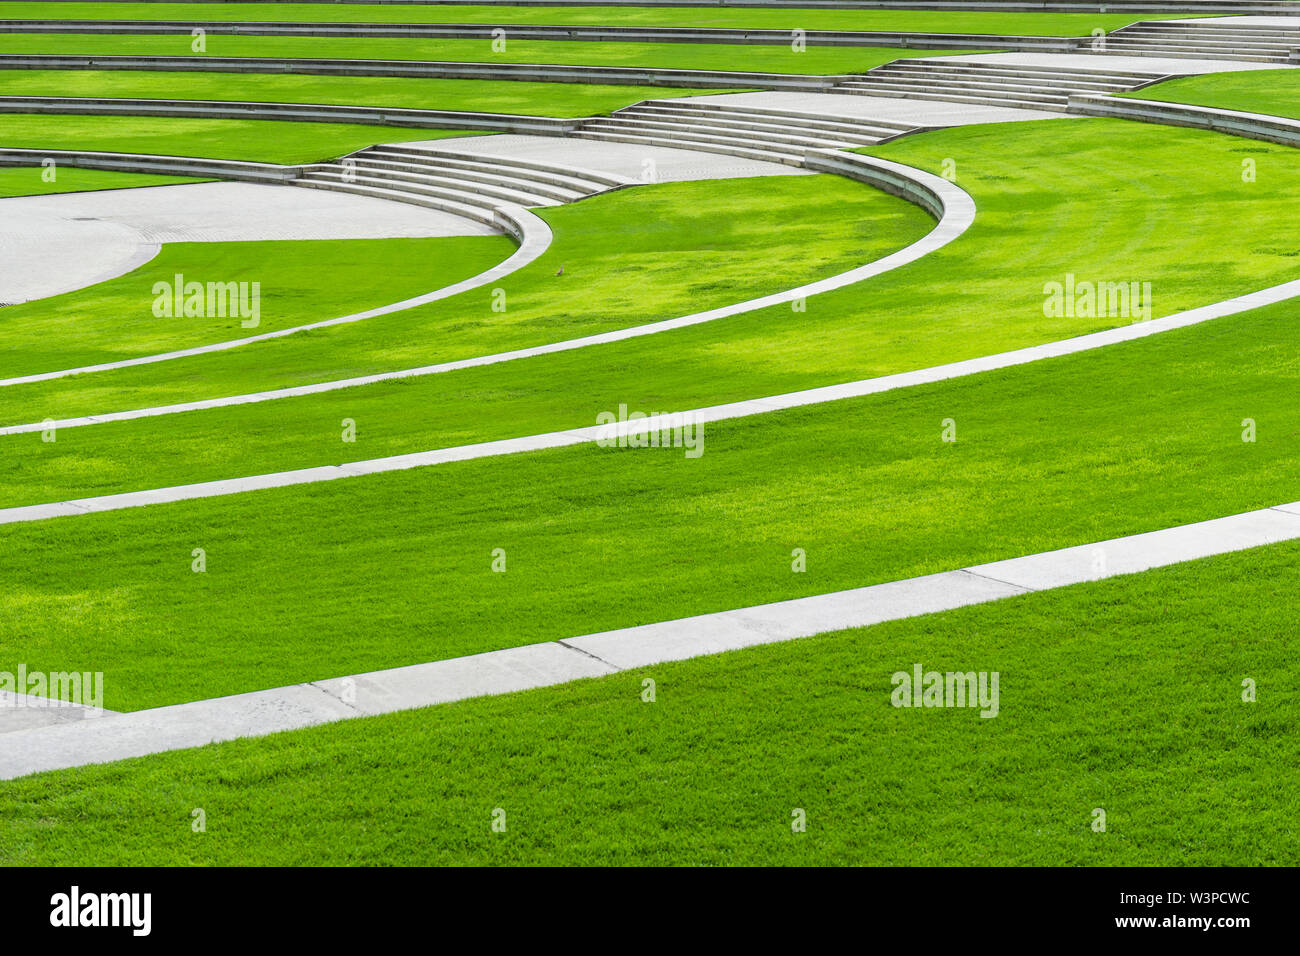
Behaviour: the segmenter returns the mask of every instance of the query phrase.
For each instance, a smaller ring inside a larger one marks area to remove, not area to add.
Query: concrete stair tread
[[[846,114],[824,113],[812,113],[802,110],[762,106],[733,106],[708,102],[712,97],[694,97],[665,100],[650,100],[635,104],[634,108],[651,107],[671,107],[678,110],[735,112],[747,114],[781,117],[805,121],[843,123],[851,125],[865,122],[871,125],[900,132],[907,132],[916,128],[912,124],[873,117],[869,120]]]
[[[637,121],[616,116],[608,119],[599,119],[587,124],[587,128],[603,129],[614,128],[627,128],[657,130],[669,135],[681,132],[732,140],[748,145],[757,140],[761,143],[774,142],[809,148],[850,148],[874,144],[878,140],[853,142],[826,137],[803,136],[792,134],[755,133],[751,135],[730,128],[716,127],[703,123],[677,123],[662,121]]]
[[[617,142],[633,143],[679,149],[718,153],[763,161],[796,165],[801,164],[803,157],[801,152],[757,148],[751,145],[735,146],[711,142],[698,142],[685,138],[675,138],[631,132],[606,132],[585,129],[574,133],[574,137]]]
[[[889,82],[958,85],[977,88],[1020,89],[1055,93],[1068,90],[1110,92],[1130,89],[1135,84],[1127,83],[1074,82],[1064,83],[1051,83],[1029,79],[972,77],[963,74],[953,75],[897,73],[884,70],[863,75],[865,81],[883,80]]]
[[[488,186],[538,196],[543,196],[566,202],[584,198],[591,194],[590,190],[567,189],[515,175],[482,172],[426,163],[403,162],[394,160],[365,158],[357,160],[355,169],[376,169],[406,174],[439,177]]]
[[[938,98],[981,97],[998,100],[1016,100],[1049,104],[1062,104],[1068,101],[1069,91],[1043,92],[1030,92],[1019,90],[1004,90],[978,87],[974,88],[928,84],[904,84],[881,82],[846,84],[842,89],[847,91],[870,94],[874,91],[891,91],[897,93],[913,93]]]
[[[811,120],[807,122],[792,120],[785,122],[775,122],[771,118],[758,115],[751,116],[739,111],[705,110],[679,111],[667,108],[635,106],[618,111],[615,116],[640,116],[664,118],[677,118],[690,121],[704,120],[723,125],[749,126],[777,130],[832,133],[848,137],[865,137],[875,140],[899,134],[900,130],[866,123],[855,124]]]
[[[505,202],[497,198],[465,193],[461,191],[439,187],[397,182],[360,175],[355,175],[348,179],[343,178],[341,169],[336,177],[331,171],[318,171],[309,173],[294,182],[301,183],[327,183],[345,186],[357,185],[381,189],[397,194],[436,198],[468,207],[491,210]]]
[[[421,147],[404,144],[381,144],[364,151],[400,152],[441,162],[471,162],[501,167],[513,167],[524,170],[562,177],[577,182],[598,184],[601,190],[626,185],[628,181],[616,175],[577,167],[564,166],[516,157],[462,153],[444,149]]]
[[[443,168],[463,170],[491,175],[518,178],[588,195],[612,188],[607,183],[572,176],[532,170],[509,164],[495,163],[487,160],[434,157],[404,151],[371,149],[355,154],[353,158],[416,164],[433,164]]]
[[[393,183],[392,188],[404,188],[396,184],[409,183],[418,186],[427,186],[475,196],[489,197],[499,202],[508,202],[527,207],[559,204],[557,199],[520,189],[504,188],[432,173],[413,173],[371,169],[359,164],[350,171],[358,179],[362,179]],[[347,175],[347,170],[341,166],[307,167],[309,174],[321,173]]]
[[[880,95],[906,99],[922,99],[1026,109],[1032,110],[1065,112],[1069,99],[1064,97],[1054,100],[1033,100],[1017,99],[1012,97],[982,96],[949,92],[928,92],[904,88],[890,91],[887,87],[867,87],[849,91],[858,95]]]
[[[491,208],[467,204],[432,196],[417,195],[412,193],[359,183],[346,183],[324,180],[315,180],[307,177],[294,181],[293,185],[306,188],[317,188],[352,193],[371,197],[415,204],[437,209],[490,225],[495,225],[495,216]]]

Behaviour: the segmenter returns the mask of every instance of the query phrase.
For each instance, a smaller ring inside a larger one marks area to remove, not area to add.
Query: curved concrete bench
[[[68,115],[108,115],[217,118],[224,119],[264,119],[305,122],[345,123],[402,127],[457,129],[549,135],[564,135],[588,118],[568,119],[477,112],[292,103],[153,99],[144,98],[55,97],[0,96],[0,113],[22,113]]]
[[[734,44],[789,46],[793,31],[772,29],[505,24],[340,23],[295,21],[57,20],[0,20],[0,33],[46,34],[189,35],[198,26],[211,35],[422,38],[431,39],[490,39],[499,28],[511,39],[616,42]],[[811,46],[862,47],[893,47],[926,49],[987,50],[991,49],[1048,52],[1070,52],[1092,37],[1057,37],[987,34],[961,34],[884,31],[803,30],[801,38]]]
[[[606,85],[639,85],[730,90],[752,88],[805,91],[828,90],[849,77],[733,71],[599,67],[478,62],[303,58],[115,56],[0,55],[0,69],[137,71],[348,76],[409,77],[572,83]]]
[[[1211,130],[1254,139],[1264,140],[1290,146],[1300,146],[1300,120],[1262,114],[1133,98],[1086,95],[1073,95],[1069,101],[1069,112],[1092,116],[1125,118],[1146,122]]]

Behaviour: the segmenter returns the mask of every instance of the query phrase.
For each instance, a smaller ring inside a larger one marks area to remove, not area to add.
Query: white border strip
[[[934,613],[1088,581],[1128,574],[1300,538],[1300,502],[1268,509],[895,582],[429,663],[130,713],[105,715],[99,719],[13,731],[0,736],[0,779],[136,757],[479,697],[556,685],[636,668]]]
[[[665,428],[665,422],[656,417],[643,420],[592,426],[354,462],[42,504],[0,509],[0,525],[95,513],[311,483],[582,444],[602,438],[645,434]],[[1300,296],[1300,279],[1264,290],[1163,318],[1032,347],[904,373],[673,413],[678,422],[707,423],[872,395],[1093,350],[1209,321]]]

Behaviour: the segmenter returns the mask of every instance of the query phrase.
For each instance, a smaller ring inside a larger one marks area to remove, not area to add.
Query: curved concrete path
[[[0,199],[0,260],[9,266],[0,273],[0,303],[13,304],[69,292],[122,275],[152,259],[164,243],[282,240],[411,238],[492,235],[496,233],[481,223],[434,210],[339,193],[301,190],[290,192],[276,186],[229,182],[217,182],[62,193]]]

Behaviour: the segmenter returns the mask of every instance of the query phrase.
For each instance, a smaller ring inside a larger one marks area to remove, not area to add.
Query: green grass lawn
[[[1278,69],[1212,74],[1171,80],[1146,89],[1123,95],[1130,97],[1282,116],[1300,119],[1300,71]]]
[[[484,288],[459,297],[444,313],[448,324],[436,330],[428,323],[417,333],[403,313],[365,321],[362,339],[410,338],[410,344],[431,347],[469,326],[490,335],[511,329],[551,338],[593,306],[612,327],[725,304],[837,273],[884,255],[927,233],[934,223],[924,212],[904,201],[843,178],[823,175],[755,178],[656,185],[615,192],[566,207],[538,210],[556,226],[556,241],[544,264],[529,269],[529,284],[521,287],[505,279],[507,312],[492,312],[493,291]],[[172,276],[177,262],[198,253],[178,251],[143,270],[109,283],[10,310],[0,334],[0,368],[8,375],[77,367],[245,335],[232,320],[149,321],[123,333],[122,315],[150,315],[154,280]],[[305,279],[321,288],[302,309],[284,313],[277,326],[347,314],[357,304],[354,283],[381,295],[388,274],[374,268],[382,252],[354,269],[313,269],[309,244],[286,243],[283,255],[298,245]],[[261,280],[264,292],[274,294],[281,277],[262,268],[260,250],[247,244],[230,244],[227,260],[205,265],[206,273],[232,281]],[[444,286],[438,255],[430,255],[425,269],[418,254],[405,262],[407,273],[376,306]],[[255,377],[259,375],[261,345],[234,361]],[[346,347],[321,356],[336,370],[354,366]],[[317,350],[329,347],[330,337],[315,333],[302,337]],[[478,241],[504,260],[505,238]],[[211,389],[214,382],[205,375],[194,384]],[[554,275],[563,264],[570,263],[564,278]],[[488,260],[476,257],[472,275]]]
[[[0,35],[0,54],[124,55],[295,58],[335,58],[545,64],[765,72],[818,75],[862,72],[897,59],[946,55],[956,52],[912,49],[813,47],[799,53],[786,46],[747,46],[681,43],[622,43],[520,40],[509,41],[505,52],[493,52],[491,39],[456,39],[209,36],[204,54],[192,54],[190,36],[9,35]],[[0,71],[0,92],[6,89],[10,74]]]
[[[1,863],[8,865],[588,864],[607,865],[1297,865],[1300,656],[1294,622],[1300,610],[1300,545],[1287,544],[940,614],[619,674],[612,677],[0,783]],[[928,669],[999,672],[999,716],[983,720],[973,710],[913,710],[890,707],[891,674],[920,662]],[[1257,682],[1257,702],[1242,702],[1243,679]],[[195,808],[206,811],[206,834],[190,830]],[[505,810],[506,832],[491,832],[492,812]],[[1097,807],[1107,812],[1105,833],[1091,830]],[[795,808],[806,813],[806,832],[791,831]],[[641,700],[644,679],[656,681],[654,703]]]
[[[62,193],[156,186],[201,182],[206,180],[172,176],[126,173],[111,171],[86,170],[70,167],[56,168],[54,182],[45,181],[46,168],[40,166],[32,168],[13,168],[0,170],[0,198],[5,198]]]
[[[294,164],[332,159],[376,143],[429,140],[478,134],[459,131],[404,129],[367,125],[292,122],[288,121],[55,115],[0,114],[0,144],[8,148],[129,152]]]
[[[747,9],[628,7],[532,7],[449,5],[238,3],[62,3],[0,2],[0,19],[45,19],[346,22],[532,24],[653,26],[959,33],[1060,36],[1088,36],[1096,27],[1110,31],[1137,21],[1186,17],[1182,14],[1009,13],[974,11]]]
[[[113,97],[296,103],[463,111],[561,117],[577,117],[606,114],[657,95],[658,88],[636,86],[380,77],[339,77],[288,75],[189,73],[143,73],[100,71],[0,71],[0,95],[26,96]],[[679,96],[734,91],[705,91],[671,90],[667,95]]]
[[[1216,134],[1101,119],[973,127],[911,137],[878,149],[881,155],[938,172],[949,158],[980,207],[976,224],[958,241],[904,269],[809,301],[806,314],[780,306],[679,331],[564,354],[261,405],[86,429],[68,440],[94,453],[99,469],[76,478],[9,483],[8,504],[79,496],[340,460],[327,437],[343,415],[374,423],[354,457],[371,457],[594,424],[596,414],[628,400],[649,411],[691,408],[924,367],[1126,324],[1131,318],[1044,317],[1044,284],[1074,273],[1081,278],[1151,281],[1157,317],[1299,277],[1294,226],[1274,210],[1300,197],[1300,160],[1289,148],[1259,146],[1275,173],[1253,185],[1240,182],[1239,140]],[[655,221],[688,222],[719,189],[716,182],[632,190],[543,213],[557,230],[554,251],[504,282],[508,311],[491,312],[491,296],[480,292],[369,323],[257,347],[256,360],[232,353],[0,390],[0,420],[17,423],[98,413],[340,378],[546,342],[678,315],[793,284],[806,276],[797,246],[773,245],[763,267],[764,286],[712,285],[694,262],[730,259],[718,237],[743,228],[752,236],[782,234],[792,207],[804,201],[795,180],[771,180],[746,193],[727,183],[729,227],[705,217],[698,228],[658,228]],[[663,254],[620,270],[609,256],[639,234]],[[141,444],[192,450],[138,470],[120,451]],[[857,225],[860,235],[901,245],[907,230],[869,213]],[[825,208],[809,207],[805,228],[815,231],[838,199],[828,191]],[[1135,151],[1145,157],[1142,171],[1134,172]]]
[[[72,342],[106,356],[150,353],[236,339],[361,311],[433,291],[475,275],[506,259],[516,247],[505,236],[463,236],[428,238],[167,243],[152,261],[125,275],[94,286],[89,294],[80,291],[11,306],[0,313],[0,356],[40,354],[40,342],[50,342],[58,350]],[[259,324],[246,328],[235,311],[225,316],[154,315],[155,283],[172,284],[177,274],[192,282],[259,282]]]
[[[0,527],[1,612],[7,625],[0,642],[0,669],[104,671],[110,709],[132,709],[316,679],[872,584],[1181,524],[1293,501],[1300,478],[1300,369],[1295,304],[1283,305],[1085,354],[894,393],[706,426],[704,456],[688,459],[679,450],[603,449],[591,445],[125,511]],[[5,479],[16,487],[51,458],[63,461],[64,480],[95,479],[103,455],[131,454],[141,475],[158,471],[155,460],[180,454],[225,456],[217,442],[191,452],[108,425],[62,432],[51,445],[30,434],[5,457]],[[357,442],[342,444],[339,408],[321,414],[312,442],[334,462],[369,456],[392,422],[357,415]],[[245,427],[279,428],[271,419],[254,427],[233,423],[223,438],[238,447]],[[790,573],[793,548],[806,550],[808,571]],[[192,549],[206,549],[207,572],[191,572]],[[495,548],[508,554],[507,574],[490,571]],[[940,440],[946,417],[957,421],[957,443]],[[1257,421],[1258,441],[1241,441],[1246,417]],[[248,460],[232,474],[257,473]],[[290,456],[303,465],[305,442]]]

